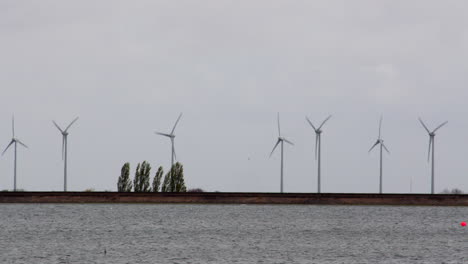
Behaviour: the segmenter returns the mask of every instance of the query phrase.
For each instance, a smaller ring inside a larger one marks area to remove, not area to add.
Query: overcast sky
[[[2,152],[11,139],[11,115],[15,115],[17,137],[28,145],[30,149],[18,148],[18,188],[29,190],[63,190],[63,163],[61,157],[61,135],[50,120],[65,126],[77,116],[81,117],[69,131],[69,190],[115,190],[122,163],[131,162],[132,175],[138,162],[149,161],[153,167],[152,177],[160,164],[167,170],[170,163],[170,139],[153,134],[155,130],[169,133],[180,111],[184,114],[176,131],[176,152],[184,167],[187,187],[215,191],[246,191],[279,192],[280,152],[268,157],[277,139],[276,114],[280,111],[283,136],[294,142],[296,146],[285,146],[285,192],[313,192],[317,190],[314,154],[315,134],[305,120],[306,115],[317,124],[330,114],[334,115],[325,126],[322,138],[322,192],[378,192],[378,152],[367,153],[377,137],[379,116],[383,114],[383,139],[392,154],[384,156],[384,192],[409,192],[412,178],[413,192],[430,193],[430,165],[427,161],[428,136],[417,120],[420,115],[432,129],[447,119],[448,124],[438,131],[436,138],[436,193],[450,187],[468,191],[468,104],[468,1],[328,1],[251,1],[204,0],[200,1],[28,1],[8,0],[0,2],[0,145]],[[13,148],[0,158],[0,189],[13,189]]]

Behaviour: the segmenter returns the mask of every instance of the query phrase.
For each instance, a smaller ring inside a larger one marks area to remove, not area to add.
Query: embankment
[[[437,206],[468,206],[468,194],[455,195],[447,194],[380,194],[358,193],[324,193],[320,194],[314,193],[234,193],[213,192],[193,193],[130,193],[108,192],[0,192],[0,203],[173,203],[196,204],[305,204],[328,205],[414,205]]]

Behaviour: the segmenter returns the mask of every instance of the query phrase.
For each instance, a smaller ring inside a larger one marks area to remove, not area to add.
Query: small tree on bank
[[[445,189],[441,192],[439,193],[444,194],[461,194],[465,193],[460,189],[456,188],[454,188],[451,190],[450,190],[446,188],[447,189]]]
[[[187,190],[184,179],[183,169],[183,165],[178,162],[172,166],[170,171],[166,174],[163,185],[161,189],[162,192],[186,192]]]
[[[135,173],[134,186],[134,191],[137,192],[149,192],[150,190],[150,174],[151,166],[145,160],[140,166],[140,162],[137,166],[137,168]]]
[[[157,171],[153,180],[152,189],[153,192],[159,192],[160,190],[161,182],[164,171],[163,173],[163,168],[164,167],[160,166]]]
[[[132,190],[132,183],[130,179],[130,162],[129,164],[128,162],[124,164],[121,170],[121,174],[118,180],[118,192],[131,192]]]

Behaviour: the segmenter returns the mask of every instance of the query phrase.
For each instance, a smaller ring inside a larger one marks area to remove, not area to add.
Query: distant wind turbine
[[[428,162],[429,162],[432,152],[431,172],[431,194],[434,194],[434,173],[435,175],[434,167],[435,159],[434,148],[435,132],[443,126],[449,122],[447,121],[446,121],[441,124],[437,127],[431,132],[424,123],[421,118],[418,118],[421,124],[427,132],[429,136],[428,156]],[[432,150],[431,148],[432,145]]]
[[[308,117],[305,117],[307,121],[314,130],[316,134],[315,153],[315,157],[316,161],[318,159],[317,163],[318,165],[318,175],[317,177],[318,181],[317,188],[317,192],[320,193],[321,191],[321,135],[322,131],[321,129],[323,126],[332,116],[330,115],[324,120],[318,128],[315,127]]]
[[[59,125],[54,121],[52,121],[53,123],[61,133],[63,137],[62,142],[62,158],[64,161],[64,190],[66,193],[67,189],[67,145],[68,130],[78,119],[78,117],[76,117],[66,128],[65,130],[61,129]]]
[[[2,151],[2,156],[8,149],[13,143],[14,145],[14,191],[18,190],[17,189],[17,145],[18,143],[26,148],[29,148],[17,138],[16,139],[15,134],[14,115],[12,118],[12,138],[10,142],[3,152]]]
[[[161,135],[170,138],[171,142],[171,167],[174,163],[175,158],[176,160],[176,154],[174,146],[175,135],[174,133],[177,125],[182,116],[182,113],[180,113],[180,114],[176,121],[170,134],[158,132],[156,130],[155,134]]]
[[[280,183],[280,192],[283,193],[283,170],[284,166],[283,151],[283,143],[286,142],[291,145],[295,145],[292,142],[281,136],[280,123],[279,112],[277,116],[278,129],[278,133],[279,135],[276,144],[275,144],[273,149],[270,154],[270,158],[271,157],[276,148],[280,143],[281,145],[281,163],[280,176],[281,174]]]
[[[370,153],[375,146],[380,145],[380,172],[379,189],[379,193],[382,193],[382,189],[383,173],[383,149],[384,149],[388,152],[386,153],[390,153],[386,146],[385,145],[383,140],[381,137],[382,118],[381,116],[379,123],[379,131],[378,138],[375,143],[369,150]]]

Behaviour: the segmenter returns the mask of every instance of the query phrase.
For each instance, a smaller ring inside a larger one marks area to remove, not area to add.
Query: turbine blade
[[[16,139],[16,143],[17,142],[21,145],[26,148],[30,148],[18,139]]]
[[[64,160],[65,152],[65,141],[66,143],[65,138],[63,135],[62,144],[62,160]]]
[[[315,126],[313,124],[306,115],[306,119],[307,121],[314,130],[315,132],[317,130]]]
[[[79,117],[77,117],[66,127],[65,132],[77,121]]]
[[[428,133],[430,133],[429,129],[427,127],[424,123],[421,118],[418,118],[420,122],[427,132]]]
[[[383,142],[382,144],[383,148],[385,149],[388,154],[390,154],[390,152],[387,148]]]
[[[428,152],[428,162],[430,161],[431,147],[432,142],[433,144],[432,140],[432,137],[429,137],[429,141]]]
[[[368,152],[371,152],[372,149],[380,143],[378,139],[375,144],[370,148]]]
[[[169,138],[171,139],[172,151],[173,156],[174,154],[174,159],[177,160],[177,159],[175,151],[175,142],[174,138]]]
[[[293,145],[295,144],[290,141],[284,138],[283,137],[283,141],[288,142],[286,143],[290,143],[288,144],[295,146]]]
[[[316,135],[315,150],[315,160],[317,160],[318,150],[319,135],[317,133]]]
[[[15,129],[14,118],[14,114],[12,117],[12,131],[13,139],[15,136]]]
[[[433,134],[434,133],[439,129],[448,123],[448,121],[446,121],[440,125],[433,130]]]
[[[13,138],[8,145],[2,153],[2,157],[4,154],[7,150],[14,142]]]
[[[155,134],[162,135],[162,136],[171,137],[171,135],[169,134],[158,132],[156,130]]]
[[[278,140],[271,152],[269,157],[271,157],[274,151],[277,147],[279,144],[281,140],[279,138]]]
[[[382,121],[383,117],[381,115],[379,123],[379,130],[378,139],[381,139],[381,133]]]
[[[180,114],[174,125],[174,126],[171,132],[171,135],[173,135],[176,127],[179,121],[182,116],[182,113],[180,113]]]
[[[59,131],[63,134],[64,132],[54,120],[52,121],[53,123]]]
[[[279,111],[277,115],[277,119],[278,129],[279,137],[281,137],[280,124],[280,120]]]
[[[333,115],[329,115],[322,123],[319,127],[318,129],[320,130],[323,126],[332,116]]]

